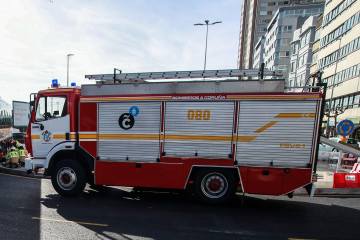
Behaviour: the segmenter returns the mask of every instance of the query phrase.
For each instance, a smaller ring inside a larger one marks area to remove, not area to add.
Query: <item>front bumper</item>
[[[33,171],[37,172],[38,169],[43,168],[44,168],[44,166],[46,159],[27,158],[25,160],[25,168],[27,171],[29,173]]]

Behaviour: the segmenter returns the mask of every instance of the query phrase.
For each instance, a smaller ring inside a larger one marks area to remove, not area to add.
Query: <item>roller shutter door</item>
[[[231,153],[231,149],[234,113],[234,102],[166,102],[165,121],[165,138],[164,151],[166,156],[183,157],[216,158],[228,158]]]
[[[238,138],[236,159],[240,165],[271,166],[292,167],[306,167],[311,161],[313,140],[317,107],[317,101],[241,101],[240,105],[238,129]],[[251,138],[242,138],[242,136],[249,137]]]
[[[98,154],[100,160],[109,161],[128,161],[155,162],[159,157],[159,145],[160,139],[159,135],[160,129],[160,125],[161,107],[160,102],[122,102],[118,103],[99,103],[98,136]]]

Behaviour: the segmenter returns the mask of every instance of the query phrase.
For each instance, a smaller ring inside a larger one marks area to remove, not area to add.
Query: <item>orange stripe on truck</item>
[[[272,121],[270,122],[264,126],[260,128],[253,132],[256,133],[260,133],[266,130],[277,123],[277,121]]]
[[[274,117],[275,118],[315,118],[315,113],[281,113]]]
[[[79,136],[80,140],[83,139],[93,139],[91,140],[101,139],[105,140],[106,139],[110,139],[114,140],[119,139],[128,139],[151,140],[157,140],[159,139],[174,140],[207,141],[234,141],[249,142],[255,139],[257,137],[249,136],[240,136],[236,137],[226,136],[211,136],[189,135],[164,135],[166,136],[160,135],[135,135],[113,134],[99,134],[101,135],[93,134],[80,134]]]

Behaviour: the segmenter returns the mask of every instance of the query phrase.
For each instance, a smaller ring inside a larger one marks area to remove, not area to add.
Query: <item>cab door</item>
[[[45,158],[51,149],[58,144],[65,141],[70,140],[70,116],[68,113],[68,94],[63,94],[61,95],[39,96],[37,104],[35,111],[35,115],[32,119],[31,128],[31,138],[34,158]]]

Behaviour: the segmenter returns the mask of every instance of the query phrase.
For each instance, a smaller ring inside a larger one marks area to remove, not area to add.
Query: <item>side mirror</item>
[[[35,103],[37,95],[37,93],[31,93],[30,96],[30,105],[31,107],[35,107]]]

